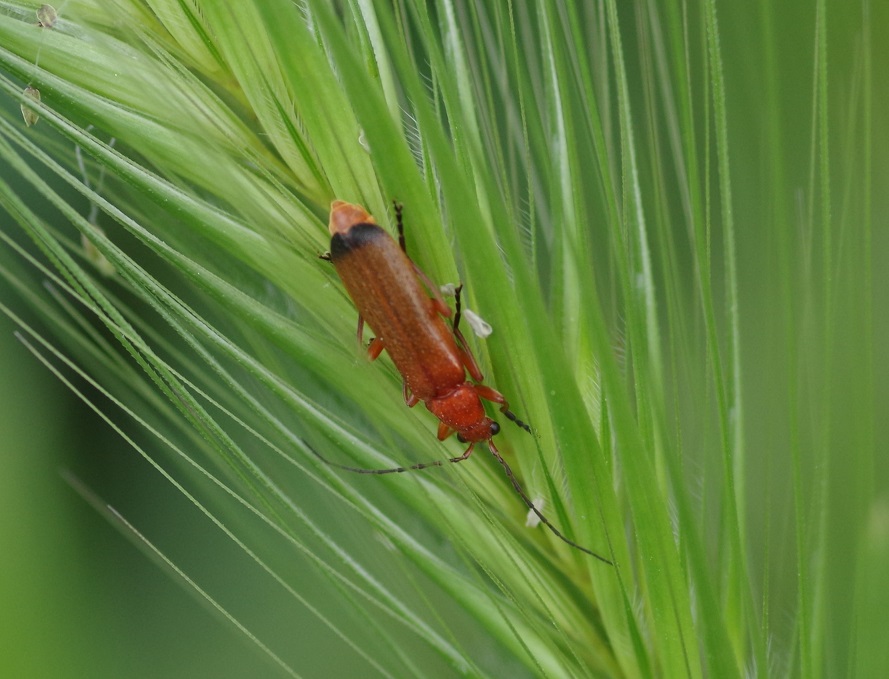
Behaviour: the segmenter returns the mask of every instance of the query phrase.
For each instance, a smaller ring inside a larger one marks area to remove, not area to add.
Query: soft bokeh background
[[[234,677],[264,676],[271,670],[266,660],[128,541],[66,483],[62,473],[69,473],[98,490],[126,516],[138,516],[142,531],[156,529],[198,562],[207,557],[206,571],[215,571],[227,546],[154,471],[24,350],[13,335],[16,328],[5,316],[0,316],[0,505],[0,672],[5,677]],[[243,596],[262,606],[261,592],[243,591]],[[6,302],[13,297],[0,283],[0,297]],[[28,320],[28,310],[12,304]],[[228,563],[239,563],[235,554]]]
[[[820,229],[811,230],[810,176],[813,62],[815,25],[812,2],[784,2],[774,16],[772,45],[782,66],[777,83],[763,81],[763,31],[749,3],[718,3],[725,60],[741,314],[741,343],[747,420],[756,425],[746,432],[749,451],[748,488],[771,500],[768,509],[752,500],[746,510],[773,549],[755,557],[774,561],[770,591],[773,611],[794,611],[792,488],[788,456],[788,420],[796,414],[788,402],[788,382],[804,395],[829,385],[826,407],[827,420],[799,422],[805,444],[828,426],[828,512],[831,554],[826,560],[825,597],[835,597],[836,628],[852,627],[849,596],[887,598],[881,574],[865,570],[889,550],[889,459],[886,455],[889,360],[889,306],[884,302],[889,286],[889,191],[889,127],[887,2],[870,5],[873,34],[872,138],[866,148],[860,127],[861,49],[861,3],[830,8],[829,27],[832,212],[848,231],[835,233],[836,287],[807,271],[777,271],[773,254],[783,248],[808,247],[818,251]],[[69,486],[64,477],[71,473],[157,540],[189,570],[200,572],[219,588],[248,584],[237,596],[258,612],[276,593],[238,575],[245,560],[156,473],[27,353],[14,337],[15,324],[0,315],[0,670],[9,677],[245,677],[271,674],[270,664],[237,633],[122,536]],[[823,321],[810,315],[827,291],[844,301],[832,320],[832,338],[823,354],[819,331],[798,366],[787,345],[784,293],[799,301],[798,328]],[[863,565],[854,595],[846,587],[851,537],[867,523],[876,557],[855,562]],[[873,239],[866,254],[856,227],[867,215],[862,169],[871,153]],[[708,483],[718,483],[718,465],[704,453],[689,462],[705,496]],[[833,636],[829,644],[838,663],[848,661],[860,640]],[[331,640],[294,616],[293,625],[307,645]],[[772,152],[798,161],[778,182],[770,172]],[[627,11],[625,49],[630,63],[637,58],[632,14]],[[360,662],[338,654],[334,643],[328,668],[341,662],[340,672],[359,671]],[[29,320],[29,312],[0,280],[0,298]],[[869,258],[874,266],[871,292],[859,263]],[[284,636],[285,625],[271,620],[265,637]],[[712,440],[713,433],[689,432],[688,439]],[[769,147],[771,127],[784,148]],[[850,489],[872,488],[875,501]],[[771,229],[778,212],[786,231]],[[870,440],[877,442],[872,468],[868,450]],[[777,619],[777,633],[793,636]],[[676,219],[677,239],[687,227]],[[769,109],[769,88],[779,109]],[[785,602],[780,577],[788,577]],[[630,95],[641,102],[644,93],[635,89]]]

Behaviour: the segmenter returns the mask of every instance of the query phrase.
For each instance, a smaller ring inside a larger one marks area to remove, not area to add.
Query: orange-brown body
[[[479,395],[504,404],[503,397],[493,390],[466,380],[466,368],[480,380],[481,376],[472,358],[464,348],[458,347],[455,332],[446,320],[452,313],[441,298],[429,296],[423,287],[418,269],[394,239],[375,223],[373,219],[363,208],[340,201],[332,203],[330,221],[331,243],[330,258],[362,318],[377,335],[368,351],[373,359],[385,348],[404,380],[406,401],[411,407],[421,400],[440,421],[439,438],[444,438],[455,430],[466,443],[489,440],[500,427],[486,415]]]
[[[543,515],[527,495],[491,439],[500,429],[499,424],[486,416],[481,398],[497,403],[504,415],[529,432],[531,427],[514,416],[502,394],[482,383],[483,377],[459,328],[459,293],[453,324],[449,322],[452,312],[425,275],[404,252],[403,237],[400,245],[380,227],[362,207],[335,200],[331,206],[329,229],[332,237],[329,256],[359,312],[358,336],[360,341],[365,320],[377,335],[367,349],[372,361],[385,349],[403,378],[405,403],[411,407],[421,401],[439,420],[438,437],[441,441],[456,431],[460,440],[469,444],[461,456],[450,458],[448,462],[461,462],[469,457],[477,443],[485,440],[491,453],[503,467],[514,488],[531,511],[562,541],[608,564],[613,562],[566,537]],[[330,462],[316,452],[321,459],[342,469],[365,474],[398,473],[443,465],[441,460],[385,469],[363,469]],[[400,207],[396,206],[401,229]],[[467,370],[474,381],[466,380]]]

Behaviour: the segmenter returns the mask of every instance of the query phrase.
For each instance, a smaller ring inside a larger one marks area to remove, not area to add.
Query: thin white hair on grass
[[[101,194],[104,188],[104,183],[106,175],[106,168],[103,164],[99,168],[99,174],[94,185],[90,180],[88,171],[83,156],[82,148],[79,144],[75,144],[74,149],[76,164],[80,172],[84,186],[97,194]],[[89,201],[90,209],[86,220],[91,224],[97,227],[98,209],[98,204],[90,198]],[[113,149],[116,143],[116,137],[111,137],[107,145],[109,149]],[[94,126],[91,123],[84,128],[86,132],[92,132]]]
[[[296,0],[293,4],[304,20],[307,28],[312,35],[317,38],[315,22],[313,20],[313,16],[306,0]]]
[[[680,536],[680,523],[677,506],[671,494],[666,498],[668,518],[670,522],[674,539],[678,544]]]
[[[523,247],[526,251],[531,251],[534,244],[533,241],[533,217],[530,199],[523,194],[519,199],[518,204],[513,215],[513,222],[516,226],[516,230]]]
[[[424,61],[425,68],[418,71],[422,85],[426,88],[429,98],[434,100],[436,87],[433,77],[433,70],[431,66],[431,62],[427,57]]]
[[[553,473],[558,475],[559,496],[565,498],[570,497],[571,493],[569,483],[568,476],[564,471],[564,469],[561,463],[561,458],[560,458],[556,469]]]
[[[766,638],[766,656],[768,669],[767,673],[759,672],[755,665],[745,671],[745,676],[757,677],[762,676],[789,676],[796,662],[793,645],[783,644],[774,645],[775,636],[773,632]],[[773,619],[772,630],[782,628],[787,630],[794,629],[798,624],[798,616],[795,609],[784,607],[780,612],[776,610]],[[779,626],[777,622],[779,617],[784,623]]]
[[[581,398],[590,415],[592,424],[597,433],[601,433],[599,423],[601,415],[602,393],[601,382],[599,378],[598,361],[594,360],[593,367],[593,373],[584,379],[580,380],[578,385],[581,392]]]
[[[571,492],[568,478],[561,463],[560,457],[554,464],[554,468],[550,470],[550,476],[557,488],[556,492],[559,498],[571,500]],[[546,503],[546,498],[536,492],[534,502],[537,506],[538,498],[541,504],[537,507],[542,511],[541,506]],[[539,464],[535,464],[530,476],[539,476]],[[543,484],[531,483],[530,486],[539,486]]]
[[[511,286],[514,286],[515,280],[512,267],[509,258],[504,256],[504,250],[501,241],[498,239],[496,243],[500,259],[504,267],[507,280]]]
[[[401,105],[401,110],[404,135],[405,140],[418,168],[424,167],[423,156],[423,142],[419,127],[418,121],[415,115],[405,107]]]
[[[387,551],[392,552],[396,552],[397,548],[394,542],[386,535],[380,531],[375,531],[374,535],[374,539],[380,543]]]
[[[639,630],[639,634],[645,642],[646,647],[650,646],[652,639],[652,634],[649,625],[648,607],[642,593],[638,588],[634,588],[631,604],[633,612],[633,617]],[[626,641],[628,646],[632,642]]]
[[[82,183],[87,190],[85,194],[89,202],[89,211],[85,219],[97,232],[104,236],[106,231],[98,224],[99,210],[99,204],[92,196],[93,194],[98,196],[102,194],[106,175],[106,165],[100,165],[98,175],[95,184],[91,181],[80,144],[74,144],[74,152],[76,165],[81,175]],[[103,277],[109,278],[117,273],[114,266],[98,249],[86,232],[81,232],[80,237],[81,246],[86,257]],[[113,149],[117,138],[111,137],[107,145],[109,149]],[[92,124],[86,126],[85,131],[91,133],[94,128]]]
[[[623,370],[626,366],[626,337],[624,329],[625,325],[625,321],[622,314],[618,312],[611,347],[613,354],[618,365]]]
[[[788,676],[792,655],[786,650],[782,653],[775,652],[774,637],[771,633],[766,640],[766,655],[769,672],[764,676]]]
[[[756,677],[765,676],[757,670],[756,656],[752,654],[749,654],[744,663],[744,677],[750,679],[755,679]],[[765,675],[769,677],[773,675]]]
[[[704,495],[704,481],[701,466],[701,460],[695,458],[689,455],[683,456],[683,465],[686,469],[685,477],[686,481],[685,485],[687,494],[691,500],[700,506],[703,501]]]

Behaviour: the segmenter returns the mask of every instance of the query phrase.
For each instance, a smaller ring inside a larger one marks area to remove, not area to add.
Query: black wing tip
[[[330,253],[333,260],[360,249],[388,234],[378,225],[370,223],[358,223],[351,226],[347,231],[335,233],[331,239]]]

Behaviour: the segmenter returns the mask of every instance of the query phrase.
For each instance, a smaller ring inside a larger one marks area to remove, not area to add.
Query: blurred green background
[[[35,359],[15,337],[16,324],[0,313],[0,598],[0,677],[244,677],[276,675],[266,658],[219,616],[151,560],[73,489],[66,479],[71,476],[138,525],[138,529],[201,573],[218,578],[219,586],[241,587],[237,595],[258,611],[271,593],[255,590],[238,569],[244,558],[209,523],[96,415]],[[6,281],[0,276],[0,300],[28,323],[35,323],[35,316]],[[0,266],[11,268],[39,288],[41,275],[25,268],[6,244],[1,244]],[[20,180],[0,166],[0,177],[14,185]],[[5,99],[1,105],[18,118],[18,105]],[[88,385],[76,382],[92,399],[98,396]],[[71,194],[68,199],[89,209],[81,197]],[[311,641],[314,632],[306,628],[303,635]]]
[[[264,676],[272,671],[264,658],[129,542],[67,484],[61,472],[68,471],[98,491],[127,517],[138,517],[140,529],[150,534],[156,528],[170,548],[180,547],[198,562],[206,556],[205,568],[211,572],[228,546],[218,542],[217,535],[155,472],[31,356],[12,335],[16,327],[4,316],[0,316],[0,611],[0,674],[5,677],[235,677]],[[0,299],[11,300],[9,290],[0,283]],[[257,607],[262,604],[261,592],[242,592],[255,598]]]
[[[772,252],[780,238],[788,236],[796,246],[819,249],[818,232],[807,232],[810,176],[814,23],[813,2],[784,2],[775,17],[772,45],[763,43],[760,20],[747,3],[718,3],[726,71],[742,326],[741,333],[748,421],[760,425],[748,433],[751,467],[747,484],[770,483],[774,551],[768,554],[789,579],[787,609],[794,607],[793,572],[780,562],[792,556],[793,525],[777,511],[782,493],[791,503],[788,460],[771,453],[787,444],[788,356],[782,343],[783,311],[778,285],[792,280],[791,294],[816,306],[825,288],[846,301],[833,320],[831,356],[819,355],[818,333],[807,350],[812,361],[830,361],[830,374],[817,376],[831,386],[831,489],[829,582],[841,582],[848,574],[843,546],[863,519],[869,523],[876,552],[887,549],[889,530],[889,457],[885,453],[889,356],[884,338],[889,336],[889,306],[883,300],[889,287],[889,233],[887,229],[889,170],[889,89],[884,85],[889,59],[887,3],[874,3],[872,139],[868,149],[855,122],[862,111],[847,108],[846,102],[860,102],[860,4],[851,13],[836,5],[829,14],[831,173],[835,184],[833,212],[843,224],[865,219],[862,167],[871,153],[873,236],[869,252],[860,252],[860,233],[836,233],[836,288],[798,272],[775,272]],[[239,594],[258,610],[274,595],[240,578],[236,564],[245,561],[177,493],[47,371],[14,339],[15,324],[0,314],[0,658],[3,677],[245,677],[272,674],[268,661],[115,530],[64,481],[63,471],[83,481],[175,555],[178,562],[211,578],[249,586]],[[800,159],[778,185],[769,174],[770,157],[764,144],[774,124],[786,159]],[[774,49],[782,66],[779,83],[762,81],[764,50]],[[869,433],[877,444],[873,469],[857,464]],[[29,321],[29,313],[1,279],[0,298]],[[858,264],[868,258],[873,264],[873,298],[869,298]],[[875,584],[874,596],[887,597],[879,573],[863,573],[861,582]],[[633,20],[625,18],[627,58],[634,61]],[[784,235],[767,231],[777,209],[787,221]],[[876,503],[845,491],[872,485]],[[769,86],[777,94],[778,113],[767,108]],[[849,595],[844,588],[828,586],[827,597]],[[801,422],[803,432],[825,426],[825,422]],[[708,480],[708,459],[701,459],[700,478]],[[848,601],[837,601],[837,615],[849,612]],[[805,372],[799,384],[802,391],[822,385],[809,385]],[[807,325],[805,304],[801,304],[800,328]],[[763,507],[747,508],[753,521]],[[686,225],[676,219],[677,240]],[[773,581],[773,601],[783,596]],[[310,638],[310,625],[300,632]]]

